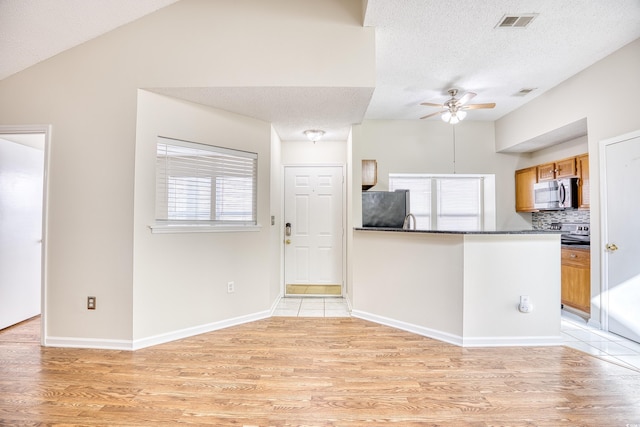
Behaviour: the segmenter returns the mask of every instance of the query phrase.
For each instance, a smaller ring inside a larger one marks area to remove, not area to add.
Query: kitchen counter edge
[[[354,230],[359,231],[370,231],[389,232],[410,233],[443,234],[476,234],[489,235],[512,234],[561,234],[561,231],[551,230],[518,230],[472,231],[439,230],[414,230],[395,228],[373,227],[354,227]]]

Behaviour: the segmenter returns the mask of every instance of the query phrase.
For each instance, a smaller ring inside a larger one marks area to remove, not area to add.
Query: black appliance
[[[362,227],[368,227],[393,228],[402,228],[406,217],[409,212],[409,190],[397,190],[393,192],[377,191],[364,191],[362,194]]]

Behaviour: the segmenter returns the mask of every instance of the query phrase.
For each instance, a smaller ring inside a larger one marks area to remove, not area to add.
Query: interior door
[[[0,330],[40,314],[41,308],[41,275],[44,160],[44,134],[22,135],[0,134]]]
[[[314,166],[312,167],[285,167],[285,178],[284,240],[285,250],[285,288],[289,290],[293,286],[338,286],[342,294],[343,269],[343,169],[339,166]],[[320,291],[307,293],[326,293]]]
[[[640,343],[640,261],[640,223],[637,218],[640,207],[640,192],[637,188],[640,178],[640,133],[634,137],[626,138],[604,145],[605,172],[604,177],[605,189],[603,241],[605,245],[604,264],[608,302],[607,317],[609,331]]]

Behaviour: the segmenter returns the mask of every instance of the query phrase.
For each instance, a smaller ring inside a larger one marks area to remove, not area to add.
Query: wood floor
[[[354,318],[272,318],[133,352],[118,351],[40,348],[38,318],[0,332],[0,426],[163,426],[167,425],[230,426],[476,426],[626,426],[640,424],[640,373],[564,347],[466,349]]]

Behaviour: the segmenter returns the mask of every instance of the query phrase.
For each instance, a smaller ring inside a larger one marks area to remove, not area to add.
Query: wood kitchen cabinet
[[[362,160],[362,171],[361,175],[362,179],[362,190],[365,191],[371,188],[377,184],[377,160]]]
[[[590,312],[590,250],[585,248],[574,248],[562,247],[561,252],[561,300],[562,304],[578,310],[588,315]]]
[[[537,175],[538,182],[570,177],[577,177],[576,157],[569,158],[546,164],[538,165],[538,177]]]
[[[516,212],[531,212],[535,211],[534,206],[534,196],[533,187],[537,180],[537,167],[534,167],[518,170],[515,173],[516,208]]]
[[[587,153],[576,158],[579,179],[578,184],[578,191],[579,189],[578,197],[579,209],[590,209],[590,191],[589,168],[589,157]]]

